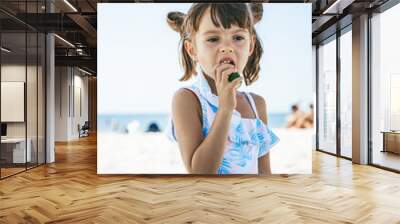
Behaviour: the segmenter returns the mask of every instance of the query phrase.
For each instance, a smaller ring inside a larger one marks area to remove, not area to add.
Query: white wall
[[[34,132],[36,136],[36,122],[37,118],[36,112],[37,103],[36,100],[36,79],[32,76],[36,76],[36,66],[29,66],[13,64],[14,65],[1,65],[1,82],[13,82],[11,81],[26,82],[25,77],[27,72],[28,83],[30,87],[34,86],[34,88],[27,88],[27,106],[30,108],[27,108],[28,131],[28,137],[30,137],[29,134]],[[25,122],[7,122],[7,137],[25,137]],[[6,110],[8,108],[2,108],[2,110]]]
[[[72,115],[73,115],[72,124],[73,129],[72,130],[72,134],[73,136],[77,136],[79,135],[78,130],[77,128],[78,124],[83,125],[85,121],[88,121],[88,77],[86,76],[84,77],[80,75],[76,75],[76,71],[75,69],[74,81],[73,86],[74,84],[74,97],[73,97],[75,101],[73,110],[75,113],[73,111]]]
[[[56,85],[55,98],[55,118],[56,122],[55,141],[67,141],[79,138],[78,128],[78,124],[83,125],[88,119],[88,78],[81,72],[75,68],[69,67],[56,67],[56,80],[55,87]],[[81,105],[81,114],[79,109]]]
[[[70,82],[69,69],[66,67],[56,67],[55,70],[55,141],[68,141],[68,120],[69,114],[68,110],[69,106],[68,99],[69,101],[68,90],[68,86]]]

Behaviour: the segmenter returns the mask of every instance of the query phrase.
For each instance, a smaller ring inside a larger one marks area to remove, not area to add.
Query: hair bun
[[[263,15],[263,7],[262,3],[250,3],[250,9],[253,15],[254,23],[255,24],[261,20]]]
[[[169,12],[167,16],[167,22],[170,27],[177,32],[182,33],[182,28],[184,20],[186,16],[184,13],[176,11],[172,12]]]

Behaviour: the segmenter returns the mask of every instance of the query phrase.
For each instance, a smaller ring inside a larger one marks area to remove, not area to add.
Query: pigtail
[[[250,11],[252,12],[253,18],[253,24],[255,24],[259,22],[262,18],[263,14],[263,7],[262,3],[249,3]]]
[[[191,75],[196,73],[195,69],[196,63],[194,62],[186,51],[183,45],[187,37],[184,33],[185,32],[184,27],[184,23],[187,15],[181,12],[175,11],[173,12],[169,12],[167,15],[167,22],[170,27],[175,31],[179,33],[181,37],[180,44],[181,51],[180,58],[181,64],[183,67],[185,72],[184,76],[179,80],[181,81],[185,81],[190,79]]]
[[[254,35],[256,36],[256,40],[253,53],[250,57],[244,70],[245,84],[248,85],[252,84],[252,83],[258,79],[260,70],[260,64],[261,57],[263,53],[263,49],[262,44],[255,30],[253,30]],[[262,18],[263,14],[263,7],[262,3],[249,3],[248,7],[251,12],[253,25],[254,25],[259,22]]]
[[[169,12],[167,16],[167,22],[170,27],[175,31],[180,33],[182,36],[183,30],[183,24],[186,16],[187,15],[181,12],[175,11],[173,12]]]

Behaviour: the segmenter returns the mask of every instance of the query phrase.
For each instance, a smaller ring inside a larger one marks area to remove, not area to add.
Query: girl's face
[[[229,29],[225,29],[222,27],[216,27],[211,20],[210,9],[207,9],[201,19],[198,32],[194,34],[191,41],[185,41],[185,48],[193,60],[200,64],[203,71],[213,79],[215,76],[215,70],[218,65],[228,61],[236,67],[234,68],[242,74],[249,57],[253,52],[255,40],[255,36],[250,35],[250,33],[247,29],[243,29],[233,24]]]

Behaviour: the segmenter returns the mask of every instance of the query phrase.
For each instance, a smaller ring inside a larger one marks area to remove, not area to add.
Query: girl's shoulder
[[[189,110],[193,111],[200,112],[200,105],[198,97],[197,97],[195,92],[193,89],[185,88],[179,88],[174,94],[172,101],[172,105],[173,109],[184,110]]]
[[[260,119],[266,124],[267,124],[267,107],[266,100],[261,96],[251,92],[249,92],[254,101],[256,108],[258,114]]]
[[[251,92],[249,92],[249,93],[252,97],[255,103],[257,108],[260,108],[258,107],[262,108],[266,107],[266,103],[265,99],[261,96]]]
[[[257,108],[261,108],[266,107],[266,103],[265,99],[261,96],[252,92],[240,92],[240,94],[244,96],[245,95],[250,95],[254,102]]]

